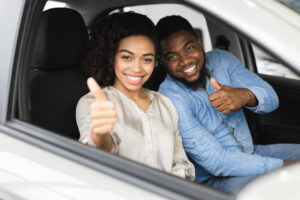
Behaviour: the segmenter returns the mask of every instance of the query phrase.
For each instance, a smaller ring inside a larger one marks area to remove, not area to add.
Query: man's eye
[[[131,57],[129,56],[124,56],[126,55],[122,56],[122,59],[127,60],[131,60]]]
[[[187,51],[192,51],[194,48],[194,46],[189,46],[188,48],[187,46]]]
[[[177,57],[173,55],[171,55],[167,57],[167,60],[170,61],[175,61]]]

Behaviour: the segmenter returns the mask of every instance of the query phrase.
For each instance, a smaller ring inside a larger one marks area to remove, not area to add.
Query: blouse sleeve
[[[195,180],[195,169],[193,165],[189,160],[183,147],[182,143],[182,139],[179,132],[178,125],[178,115],[176,110],[170,100],[170,102],[172,107],[174,111],[172,112],[174,116],[174,123],[173,121],[174,127],[174,152],[172,168],[171,173],[174,175],[187,179],[192,181]]]
[[[95,97],[90,93],[88,93],[88,94],[82,97],[77,104],[76,111],[76,120],[80,135],[79,141],[85,144],[96,147],[92,140],[91,136],[91,132],[93,127],[90,116],[90,106],[95,99]],[[116,133],[112,131],[111,130],[110,134],[113,140],[114,146],[111,152],[111,153],[118,154],[120,139]]]

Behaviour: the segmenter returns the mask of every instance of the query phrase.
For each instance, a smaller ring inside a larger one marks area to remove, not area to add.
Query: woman
[[[89,76],[94,77],[103,89],[103,91],[93,78],[88,79],[88,85],[91,92],[82,97],[78,103],[76,113],[76,118],[81,136],[79,140],[84,143],[91,145],[106,151],[114,153],[132,160],[146,165],[190,180],[194,179],[195,174],[193,165],[189,161],[183,148],[177,125],[178,117],[175,108],[169,99],[156,92],[142,88],[142,85],[149,79],[154,68],[157,43],[155,27],[151,20],[143,15],[135,13],[116,13],[108,16],[96,18],[92,25],[91,34],[91,40],[88,53],[84,61],[84,67]]]

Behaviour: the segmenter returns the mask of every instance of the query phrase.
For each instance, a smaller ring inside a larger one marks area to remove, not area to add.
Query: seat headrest
[[[34,47],[33,59],[31,69],[58,69],[79,68],[81,64],[81,61],[86,49],[86,45],[88,41],[88,32],[82,17],[77,11],[71,9],[65,8],[55,8],[44,11],[42,14],[40,22]]]

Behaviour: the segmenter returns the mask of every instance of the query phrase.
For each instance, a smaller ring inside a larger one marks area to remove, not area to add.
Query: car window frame
[[[29,91],[29,70],[28,66],[30,62],[30,51],[32,54],[34,33],[37,26],[37,21],[35,18],[39,16],[39,12],[46,1],[25,0],[24,11],[20,26],[20,33],[18,37],[17,45],[11,78],[8,102],[12,102],[7,105],[7,114],[5,118],[5,122],[0,128],[2,132],[16,138],[76,162],[129,183],[169,198],[174,199],[234,199],[234,196],[213,189],[202,184],[192,183],[156,170],[152,169],[125,159],[85,145],[73,140],[64,137],[47,130],[35,126],[31,124],[28,112],[29,106],[28,89]],[[243,36],[256,44],[284,63],[285,62],[262,45],[246,33],[244,33],[229,23],[215,16],[211,13],[203,9],[196,7],[190,3],[181,3],[212,17],[230,28],[238,34]],[[18,119],[15,118],[16,104],[18,104],[18,110],[21,114]]]
[[[233,24],[229,21],[225,19],[222,19],[214,13],[207,9],[198,7],[193,1],[189,1],[186,5],[191,7],[200,12],[202,12],[206,15],[207,15],[223,24],[225,26],[226,26],[236,32],[236,34],[243,38],[244,39],[248,40],[249,44],[252,43],[254,44],[266,52],[271,56],[275,58],[281,63],[289,69],[296,73],[300,75],[300,71],[299,71],[293,66],[289,63],[281,56],[265,45],[260,41],[256,39],[248,32],[246,32]],[[253,70],[253,72],[257,72],[256,63],[254,63],[253,67],[254,67],[251,71]],[[251,56],[255,56],[253,52],[252,47],[250,47],[253,55]]]
[[[186,181],[182,179],[151,168],[146,167],[118,156],[107,153],[80,143],[77,141],[69,139],[47,130],[36,126],[30,123],[29,110],[29,77],[30,69],[29,67],[31,55],[33,51],[33,43],[40,13],[46,1],[25,0],[24,8],[21,21],[19,28],[19,32],[14,59],[13,69],[11,75],[11,82],[8,86],[9,90],[8,102],[12,102],[7,105],[7,114],[5,118],[5,123],[0,126],[1,132],[15,138],[73,161],[129,183],[171,199],[216,199],[214,200],[232,199],[232,196],[203,185]],[[17,111],[20,116],[14,116]]]

